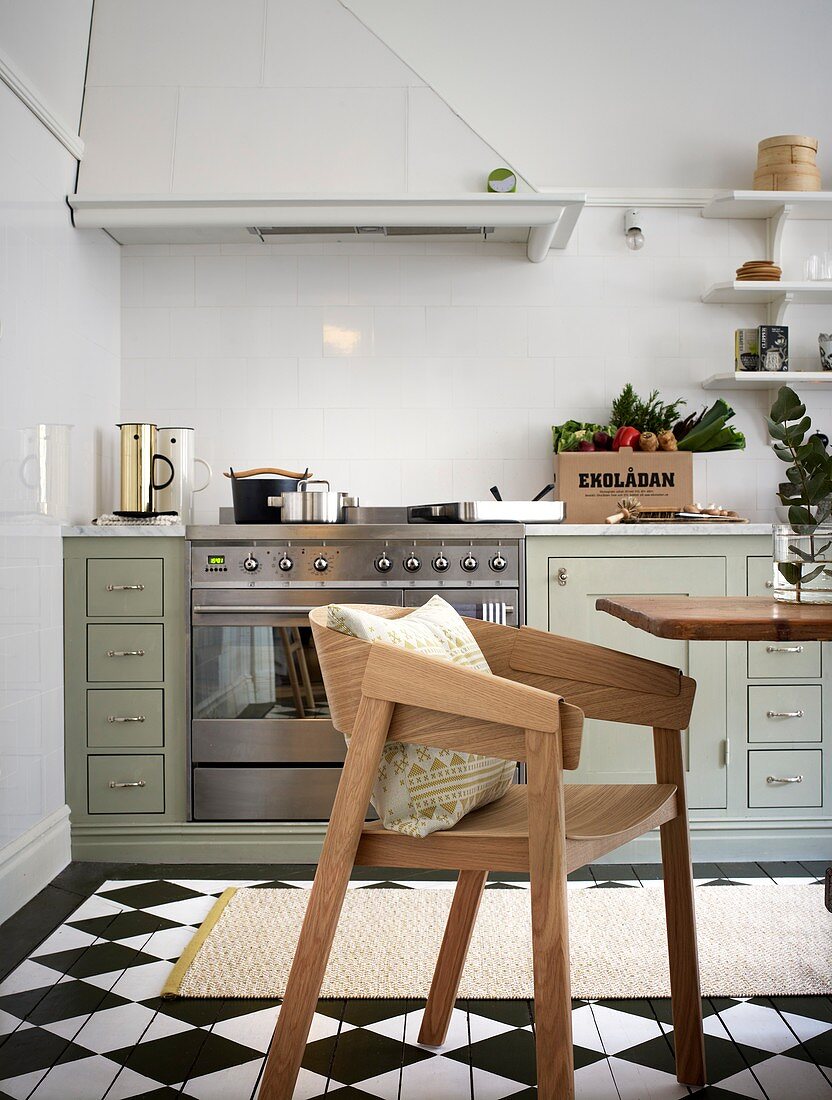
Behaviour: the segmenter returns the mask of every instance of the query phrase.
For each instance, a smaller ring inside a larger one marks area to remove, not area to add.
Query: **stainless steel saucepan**
[[[278,496],[268,496],[268,507],[280,508],[280,522],[301,524],[310,523],[341,523],[345,521],[345,507],[358,506],[358,499],[342,492],[334,492],[330,490],[330,483],[323,479],[309,479],[300,484],[298,492],[285,492]],[[310,488],[313,486],[326,486],[326,489]]]

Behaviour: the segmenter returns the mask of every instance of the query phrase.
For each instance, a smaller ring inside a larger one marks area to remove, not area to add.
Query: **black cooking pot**
[[[231,481],[235,524],[272,524],[281,522],[281,508],[269,506],[268,497],[280,496],[284,493],[297,492],[300,482],[309,476],[307,470],[302,477],[269,477],[251,476],[248,471],[243,475],[236,475],[232,469],[229,474]]]

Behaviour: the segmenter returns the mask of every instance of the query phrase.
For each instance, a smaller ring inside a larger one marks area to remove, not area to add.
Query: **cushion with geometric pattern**
[[[436,831],[450,829],[467,813],[502,797],[512,782],[516,763],[478,754],[400,742],[387,741],[384,748],[371,800],[384,828],[419,838]],[[473,635],[455,609],[438,595],[423,606],[400,618],[387,619],[348,605],[329,605],[326,626],[341,633],[370,642],[379,641],[490,674],[490,669]]]

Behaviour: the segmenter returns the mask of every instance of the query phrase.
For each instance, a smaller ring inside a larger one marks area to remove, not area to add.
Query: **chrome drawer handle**
[[[109,782],[109,789],[126,788],[143,788],[146,786],[146,782],[142,779],[130,782],[120,782],[111,779]]]
[[[122,591],[128,591],[132,590],[137,591],[145,591],[145,584],[119,585],[108,584],[105,589],[109,592]]]
[[[797,718],[802,719],[804,716],[804,711],[801,709],[794,711],[777,711],[769,710],[766,712],[768,718]]]
[[[804,645],[788,646],[775,646],[769,645],[765,647],[767,653],[800,653],[804,652]]]
[[[138,716],[122,716],[124,717],[109,715],[107,719],[108,723],[120,723],[137,722],[142,723],[146,721],[146,717],[142,715]]]
[[[559,586],[566,586],[568,582],[568,572],[566,568],[562,567],[558,569],[556,576],[557,578],[557,582]]]
[[[140,650],[130,651],[125,651],[107,650],[107,656],[111,658],[116,657],[128,657],[132,656],[143,657],[145,654],[145,650],[141,649]]]
[[[782,784],[793,784],[802,783],[804,779],[803,775],[787,777],[777,777],[769,775],[766,779],[766,783],[769,785]]]

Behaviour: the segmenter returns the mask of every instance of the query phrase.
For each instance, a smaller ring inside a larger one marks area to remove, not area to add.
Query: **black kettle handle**
[[[170,459],[166,456],[159,453],[153,455],[152,460],[154,464],[157,460],[161,460],[169,465],[170,473],[168,480],[161,484],[152,483],[152,487],[155,491],[159,491],[168,487],[173,481],[175,474],[175,469]]]

